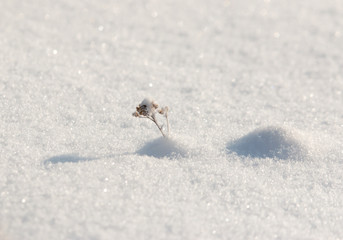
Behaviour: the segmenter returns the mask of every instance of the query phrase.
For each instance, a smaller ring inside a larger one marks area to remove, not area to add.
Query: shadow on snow
[[[50,164],[67,163],[73,163],[90,161],[99,159],[100,158],[90,157],[83,157],[76,154],[65,154],[63,155],[54,156],[50,158],[49,158],[44,161],[44,164]]]

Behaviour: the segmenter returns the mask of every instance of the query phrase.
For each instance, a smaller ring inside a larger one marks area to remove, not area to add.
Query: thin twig
[[[168,137],[170,133],[170,129],[168,117],[168,112],[166,112],[165,115],[166,120],[167,124],[167,125]]]
[[[167,137],[163,131],[162,128],[158,123],[155,117],[155,115],[151,116],[153,117],[149,116],[141,116],[141,115],[137,117],[142,118],[146,118],[150,120],[155,123],[158,128],[162,134],[164,136],[162,137]],[[169,132],[169,129],[168,130]]]
[[[152,120],[156,125],[160,131],[162,133],[163,137],[167,137],[166,136],[163,131],[162,128],[158,123],[155,117],[155,116],[154,114],[152,118],[155,120]]]

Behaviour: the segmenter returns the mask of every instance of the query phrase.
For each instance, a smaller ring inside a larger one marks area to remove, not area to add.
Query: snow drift
[[[256,158],[269,158],[290,159],[299,160],[304,158],[307,153],[307,149],[296,132],[293,130],[281,127],[271,126],[266,127],[258,129],[248,134],[233,142],[228,144],[228,150],[235,152],[239,155],[255,157]]]
[[[136,152],[140,155],[144,155],[151,156],[158,158],[169,157],[182,157],[186,156],[186,152],[184,148],[178,143],[174,140],[169,138],[161,137],[145,144],[143,147]]]

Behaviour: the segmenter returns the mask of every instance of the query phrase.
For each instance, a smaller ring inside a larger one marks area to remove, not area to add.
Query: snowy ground
[[[343,239],[343,2],[339,0],[242,0],[220,1],[191,0],[141,1],[79,0],[0,0],[0,124],[0,240],[73,239]],[[135,107],[147,96],[151,96],[161,105],[170,106],[169,116],[173,138],[172,142],[161,139],[157,128],[148,120],[131,117]]]

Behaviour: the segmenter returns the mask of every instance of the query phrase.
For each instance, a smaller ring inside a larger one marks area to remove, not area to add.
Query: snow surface
[[[234,0],[228,1],[182,0],[148,1],[71,0],[0,0],[0,123],[0,240],[78,239],[343,239],[343,228],[343,4],[342,0]],[[151,121],[135,118],[131,115],[138,103],[147,96],[152,96],[160,106],[168,106],[173,143],[160,139],[160,133]]]

